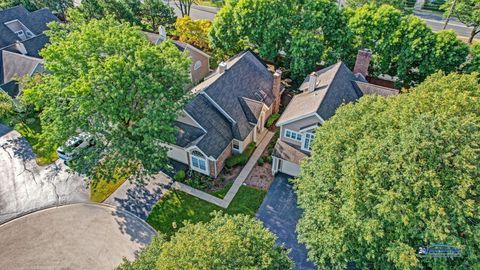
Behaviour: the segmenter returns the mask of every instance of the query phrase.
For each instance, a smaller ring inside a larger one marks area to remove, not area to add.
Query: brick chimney
[[[356,61],[353,72],[354,74],[358,74],[358,73],[362,75],[366,78],[368,74],[368,70],[372,55],[372,52],[368,49],[362,49],[364,50],[359,50],[357,56]]]
[[[274,98],[273,107],[273,113],[278,113],[280,108],[281,96],[281,79],[282,71],[279,69],[275,71],[275,72],[273,75],[273,87],[272,91],[275,99]]]

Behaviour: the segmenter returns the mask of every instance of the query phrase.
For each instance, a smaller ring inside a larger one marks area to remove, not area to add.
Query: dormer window
[[[18,20],[13,20],[11,21],[3,23],[22,41],[31,38],[35,36],[25,25]]]
[[[311,152],[311,145],[315,136],[313,133],[308,132],[302,137],[304,138],[302,144],[302,150]]]

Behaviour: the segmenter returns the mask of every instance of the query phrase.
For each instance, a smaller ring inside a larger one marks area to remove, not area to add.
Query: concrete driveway
[[[27,215],[6,223],[0,226],[0,269],[89,269],[104,270],[116,268],[122,261],[122,257],[132,260],[140,249],[149,243],[156,232],[148,224],[130,213],[112,208],[108,206],[95,204],[74,204],[66,206],[56,207],[40,211]]]
[[[280,243],[284,243],[286,248],[291,249],[289,256],[295,263],[295,269],[299,270],[316,269],[316,268],[312,263],[307,261],[307,250],[303,244],[298,243],[297,239],[297,235],[295,230],[297,222],[301,215],[301,210],[297,206],[296,196],[289,181],[289,176],[282,174],[277,174],[263,202],[256,215],[258,219],[262,221],[269,230],[276,234]]]
[[[89,193],[86,181],[81,177],[66,172],[65,166],[59,161],[55,164],[42,167],[36,164],[34,155],[29,144],[18,132],[14,131],[3,125],[0,125],[0,224],[24,214],[48,207],[64,204],[89,201]]]

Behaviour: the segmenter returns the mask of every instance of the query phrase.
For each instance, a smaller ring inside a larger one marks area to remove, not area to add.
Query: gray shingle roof
[[[19,89],[18,84],[16,81],[11,81],[7,83],[0,85],[0,91],[2,90],[6,92],[10,97],[15,98],[17,97],[19,93]]]
[[[204,153],[215,158],[219,156],[229,144],[233,138],[232,128],[229,122],[212,104],[203,94],[199,94],[186,105],[185,111],[195,119],[201,127],[203,127],[207,132],[196,144]]]
[[[251,51],[247,50],[231,58],[227,63],[227,70],[222,74],[213,74],[202,83],[192,89],[196,96],[187,105],[185,109],[207,132],[196,144],[203,152],[212,157],[217,158],[225,149],[233,139],[244,140],[250,133],[253,127],[250,123],[256,123],[259,112],[259,108],[263,107],[263,103],[270,107],[274,99],[272,90],[273,80],[273,76],[262,61],[254,55]],[[258,102],[251,101],[256,99]]]
[[[358,81],[366,82],[365,78],[356,76],[341,62],[316,72],[317,76],[315,91],[311,92],[307,92],[309,81],[309,75],[302,84],[299,89],[306,92],[295,95],[277,123],[277,125],[281,125],[286,122],[299,118],[306,115],[317,113],[322,119],[326,120],[333,116],[336,110],[341,104],[354,101],[361,97],[363,94],[353,82]]]
[[[30,30],[33,34],[38,35],[42,34],[46,30],[48,29],[47,24],[52,21],[58,21],[58,18],[53,15],[48,9],[41,9],[34,12],[30,12],[22,6],[18,6],[8,9],[0,11],[0,48],[7,46],[14,43],[18,38],[4,23],[14,20],[18,20]]]
[[[244,97],[252,100],[256,100],[264,103],[270,107],[274,99],[272,88],[273,84],[273,76],[262,61],[257,58],[251,51],[248,50],[241,53],[230,60],[231,64],[227,63],[227,68],[224,73],[219,76],[203,90],[236,122],[233,131],[236,139],[243,140],[248,136],[253,128],[243,110],[240,98]]]
[[[199,128],[180,122],[176,121],[175,125],[177,128],[176,141],[176,145],[180,146],[181,147],[187,147],[196,140],[205,134],[205,132]]]

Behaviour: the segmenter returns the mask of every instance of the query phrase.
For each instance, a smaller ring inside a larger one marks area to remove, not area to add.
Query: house
[[[192,83],[196,84],[206,77],[210,72],[210,63],[209,65],[210,56],[198,48],[190,44],[182,42],[175,40],[171,40],[179,50],[187,53],[187,56],[191,59],[192,63],[190,67],[190,75]],[[150,42],[154,44],[159,44],[167,39],[166,31],[164,27],[160,25],[159,29],[159,33],[144,32]]]
[[[282,89],[280,71],[273,74],[267,68],[263,61],[250,51],[246,50],[219,65],[218,69],[214,72],[201,83],[190,90],[194,96],[184,108],[182,113],[178,118],[175,124],[178,130],[175,145],[169,145],[168,155],[171,159],[184,164],[193,170],[214,177],[218,176],[224,166],[226,159],[233,154],[241,154],[250,143],[259,141],[266,132],[264,125],[267,118],[273,113],[279,111],[280,97]]]
[[[22,6],[17,6],[4,10],[0,11],[0,88],[13,97],[19,94],[19,90],[15,78],[43,71],[43,61],[38,53],[48,42],[48,38],[43,32],[48,29],[47,24],[50,22],[59,20],[47,9],[41,9],[31,13]]]
[[[294,96],[276,124],[280,131],[280,135],[272,154],[272,173],[282,172],[294,176],[299,175],[301,161],[310,155],[312,141],[315,137],[315,130],[336,113],[338,107],[345,103],[354,102],[364,95],[372,95],[390,96],[398,94],[398,90],[371,84],[366,80],[371,54],[369,51],[363,50],[358,53],[356,64],[353,72],[342,62],[333,65],[312,73],[306,77],[299,89],[301,93]]]

